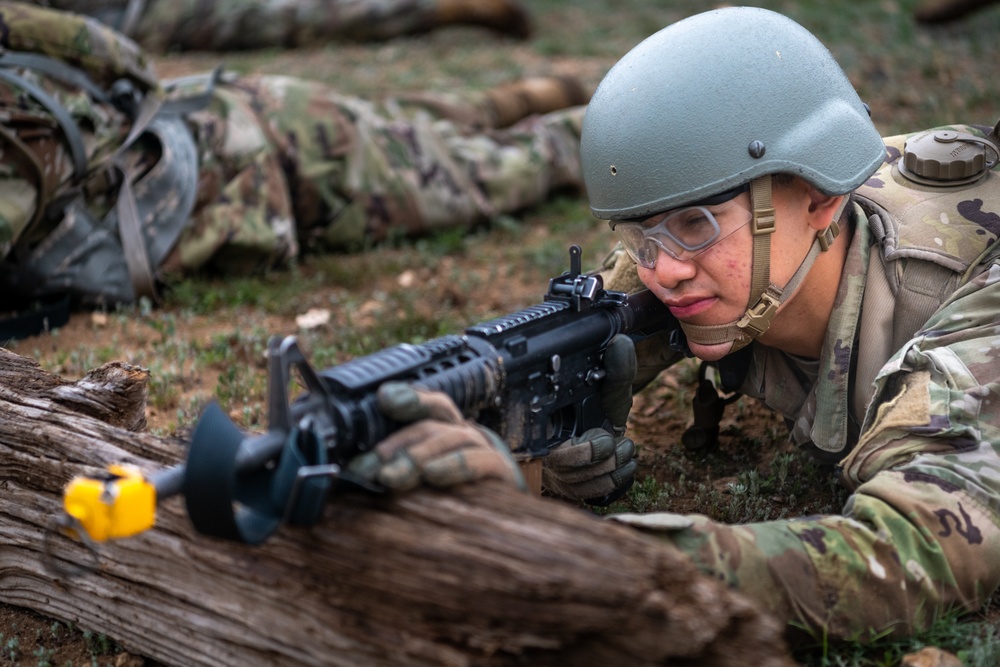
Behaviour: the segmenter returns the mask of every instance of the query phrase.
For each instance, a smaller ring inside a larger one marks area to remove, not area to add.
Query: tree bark
[[[143,433],[147,371],[119,363],[106,364],[73,384],[45,372],[34,362],[0,348],[0,600],[112,637],[128,650],[170,665],[607,665],[792,666],[779,624],[742,596],[697,573],[687,560],[651,537],[551,499],[535,498],[498,483],[473,485],[447,493],[422,490],[396,498],[344,493],[328,502],[322,522],[311,528],[284,527],[262,546],[252,547],[207,538],[192,531],[179,499],[169,499],[160,506],[156,528],[138,537],[98,545],[95,570],[73,578],[47,567],[46,551],[62,565],[86,563],[92,556],[83,545],[50,532],[64,485],[76,474],[96,474],[112,463],[131,463],[148,472],[182,460],[184,443]]]

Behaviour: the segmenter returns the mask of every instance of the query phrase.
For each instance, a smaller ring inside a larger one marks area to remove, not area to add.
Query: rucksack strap
[[[897,301],[903,306],[897,309],[893,330],[893,349],[900,349],[916,332],[921,329],[942,304],[958,287],[960,275],[949,268],[927,261],[911,260],[906,263],[901,279]]]
[[[907,260],[897,283],[893,285],[897,261],[888,266],[877,243],[871,248],[864,295],[861,310],[862,314],[858,335],[861,341],[852,390],[851,404],[858,421],[864,417],[871,394],[871,387],[878,373],[891,356],[919,331],[952,293],[957,289],[961,276],[952,269],[933,262],[911,258]]]
[[[22,52],[16,52],[7,50],[0,53],[0,67],[9,68],[21,68],[30,69],[50,78],[71,86],[83,89],[96,100],[105,103],[112,103],[106,91],[93,82],[85,72],[62,61],[43,54]]]
[[[79,181],[83,179],[87,172],[87,159],[86,150],[77,124],[64,107],[53,97],[39,86],[8,68],[3,66],[0,60],[0,80],[24,91],[34,99],[50,113],[56,121],[61,129],[72,159],[74,180]]]
[[[117,161],[115,168],[120,171],[121,183],[117,198],[116,209],[118,216],[118,231],[130,279],[137,298],[145,297],[157,300],[157,293],[153,267],[152,267],[144,236],[132,186],[132,176],[122,161]]]

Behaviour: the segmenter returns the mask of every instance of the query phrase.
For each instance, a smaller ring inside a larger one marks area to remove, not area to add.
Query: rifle
[[[89,543],[138,534],[154,526],[156,505],[169,497],[183,494],[189,518],[200,533],[251,544],[261,543],[283,523],[310,525],[319,520],[326,497],[340,488],[385,491],[352,475],[346,467],[352,458],[369,450],[402,425],[386,418],[377,408],[375,391],[385,382],[401,381],[448,394],[464,415],[497,432],[520,459],[544,457],[550,449],[592,427],[609,427],[601,403],[604,353],[611,339],[622,332],[637,339],[668,329],[680,331],[676,321],[662,303],[647,290],[630,295],[604,289],[601,276],[581,273],[581,249],[570,247],[570,270],[551,280],[543,303],[467,328],[463,335],[448,335],[417,345],[403,343],[319,372],[314,371],[293,336],[269,340],[268,431],[261,435],[245,436],[214,401],[205,409],[194,430],[185,463],[148,475],[124,466],[111,466],[101,478],[76,477],[66,487],[60,529]],[[288,395],[294,369],[306,391],[291,402]]]

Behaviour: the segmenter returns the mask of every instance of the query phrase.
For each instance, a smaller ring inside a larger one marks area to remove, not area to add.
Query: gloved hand
[[[635,459],[635,447],[632,440],[622,436],[616,437],[604,429],[594,428],[559,445],[543,460],[542,479],[543,486],[547,491],[566,498],[583,501],[597,505],[606,505],[621,497],[631,487],[638,465]]]
[[[422,483],[440,488],[491,478],[509,481],[526,491],[524,479],[507,446],[497,434],[464,418],[452,400],[446,394],[415,387],[405,383],[385,383],[377,391],[378,408],[390,419],[408,424],[379,443],[372,451],[354,458],[349,465],[350,471],[365,480],[377,482],[394,491],[406,491]]]
[[[635,377],[637,364],[634,344],[627,335],[620,334],[611,340],[605,354],[605,375],[602,391],[602,406],[612,428],[612,432],[599,428],[591,429],[555,447],[543,461],[542,480],[544,488],[550,492],[570,499],[587,501],[592,504],[605,505],[622,496],[631,486],[638,467],[633,440],[624,437],[628,414],[632,405],[632,384]]]

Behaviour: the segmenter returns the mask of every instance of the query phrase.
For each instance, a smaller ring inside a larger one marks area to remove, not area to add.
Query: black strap
[[[45,90],[16,73],[0,66],[0,79],[23,90],[53,115],[62,130],[71,154],[74,167],[74,180],[80,180],[86,175],[87,167],[87,159],[84,144],[76,123],[63,106]]]
[[[35,305],[22,310],[16,314],[8,317],[0,318],[0,341],[9,341],[27,338],[63,326],[68,322],[70,311],[70,298],[68,294],[41,301]]]
[[[0,67],[30,69],[68,85],[83,89],[96,100],[103,103],[109,103],[110,99],[105,91],[92,81],[83,71],[60,60],[41,54],[33,53],[5,51],[0,56]]]

